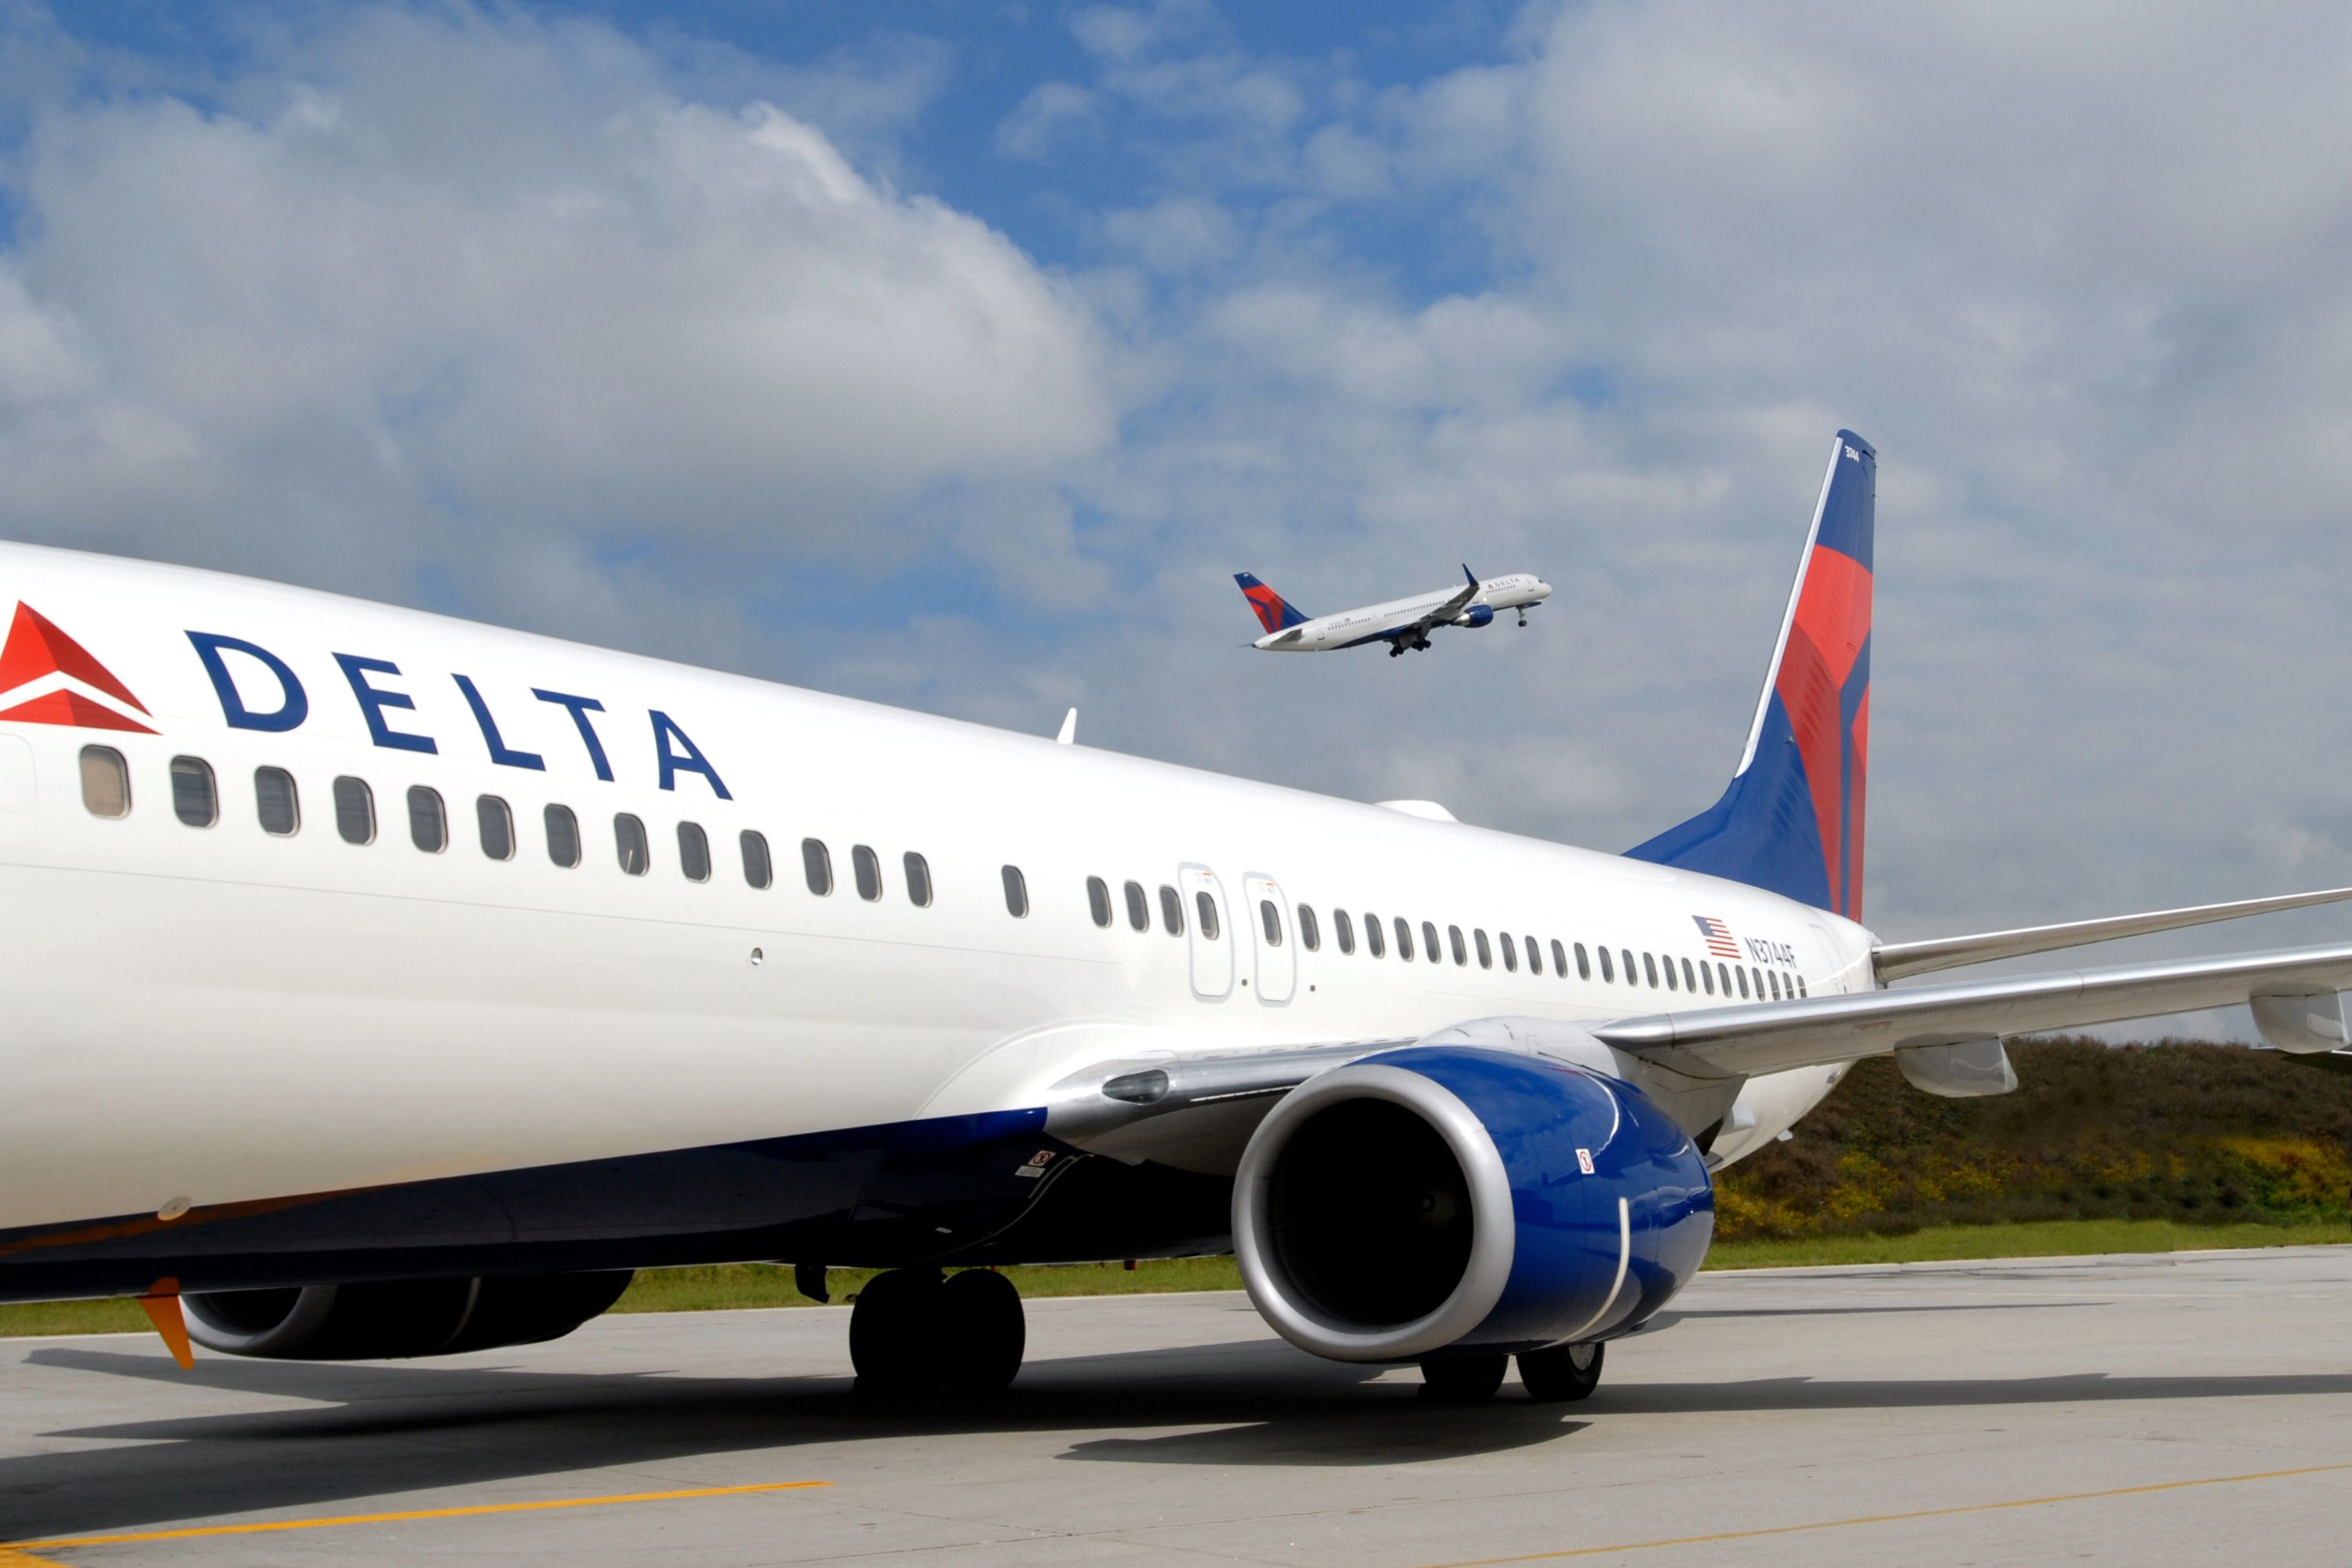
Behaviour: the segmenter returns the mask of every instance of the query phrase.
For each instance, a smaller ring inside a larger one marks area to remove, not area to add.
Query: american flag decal
[[[1694,915],[1693,919],[1705,938],[1711,956],[1739,960],[1743,956],[1734,942],[1727,924],[1718,919],[1702,915]]]

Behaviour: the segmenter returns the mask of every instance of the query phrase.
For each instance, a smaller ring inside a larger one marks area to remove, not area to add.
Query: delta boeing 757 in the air
[[[1259,650],[1283,652],[1324,652],[1387,642],[1391,656],[1429,648],[1428,632],[1443,625],[1478,629],[1492,624],[1497,611],[1517,611],[1520,626],[1526,626],[1526,611],[1550,597],[1552,587],[1531,574],[1513,574],[1482,581],[1464,565],[1465,586],[1310,619],[1250,572],[1235,573],[1235,580],[1266,632],[1252,643]]]
[[[0,1301],[136,1294],[176,1347],[302,1359],[425,1355],[557,1337],[609,1306],[635,1268],[756,1259],[884,1268],[856,1303],[849,1341],[861,1384],[907,1394],[1003,1388],[1024,1354],[1022,1303],[994,1264],[1236,1251],[1253,1303],[1298,1347],[1350,1362],[1420,1363],[1433,1387],[1470,1397],[1495,1390],[1511,1356],[1538,1398],[1589,1393],[1606,1342],[1647,1324],[1699,1266],[1712,1232],[1711,1176],[1803,1116],[1856,1058],[1887,1052],[1928,1093],[1995,1093],[2013,1083],[2001,1036],[2238,1003],[2285,1051],[2339,1047],[2352,945],[1885,988],[1929,971],[2351,896],[2348,889],[1926,942],[1882,943],[1864,925],[1874,453],[1839,434],[1744,753],[1720,801],[1624,855],[1594,852],[281,586],[52,549],[0,546],[0,945],[9,977],[0,1060]]]

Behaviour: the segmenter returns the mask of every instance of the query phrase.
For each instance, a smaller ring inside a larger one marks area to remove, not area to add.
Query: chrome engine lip
[[[1262,1122],[1244,1151],[1235,1176],[1233,1220],[1235,1252],[1247,1293],[1257,1311],[1286,1341],[1317,1355],[1349,1362],[1410,1362],[1454,1344],[1474,1332],[1493,1312],[1509,1281],[1517,1247],[1512,1197],[1502,1159],[1482,1122],[1455,1093],[1416,1071],[1376,1063],[1356,1063],[1321,1072],[1284,1097]],[[1408,1322],[1373,1330],[1335,1320],[1303,1301],[1271,1260],[1269,1205],[1271,1171],[1290,1136],[1307,1117],[1337,1103],[1372,1098],[1398,1104],[1423,1117],[1443,1138],[1464,1171],[1473,1201],[1474,1234],[1469,1260],[1453,1292],[1432,1312]]]
[[[239,1332],[214,1321],[205,1311],[205,1292],[190,1292],[180,1297],[190,1338],[198,1344],[220,1353],[246,1356],[270,1357],[285,1346],[303,1344],[318,1333],[333,1309],[339,1287],[329,1284],[299,1286],[295,1304],[284,1319],[261,1330]]]

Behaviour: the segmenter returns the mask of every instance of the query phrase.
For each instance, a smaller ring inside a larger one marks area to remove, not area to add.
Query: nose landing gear
[[[1017,1289],[1002,1275],[984,1270],[967,1270],[943,1280],[935,1270],[899,1268],[876,1276],[858,1295],[850,1323],[850,1351],[860,1393],[905,1398],[940,1394],[967,1397],[1003,1392],[1018,1373],[1025,1349],[1025,1320]]]

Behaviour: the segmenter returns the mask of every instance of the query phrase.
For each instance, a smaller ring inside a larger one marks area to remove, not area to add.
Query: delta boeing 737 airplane
[[[1698,1269],[1712,1235],[1712,1174],[1790,1127],[1860,1058],[1886,1052],[1927,1093],[1989,1094],[2013,1085],[2002,1036],[2241,1003],[2282,1050],[2339,1048],[2352,945],[1887,987],[1956,967],[2352,896],[2343,889],[1923,942],[1882,943],[1863,923],[1875,454],[1840,433],[1739,766],[1713,808],[1622,855],[1591,851],[263,582],[46,549],[0,546],[0,927],[10,1011],[0,1051],[0,1300],[138,1296],[175,1351],[322,1359],[430,1355],[555,1338],[605,1309],[637,1269],[754,1259],[793,1262],[814,1294],[827,1265],[878,1266],[849,1326],[859,1384],[908,1397],[1003,1389],[1022,1363],[1024,1310],[998,1264],[1234,1252],[1265,1320],[1299,1348],[1342,1361],[1418,1364],[1435,1391],[1477,1398],[1517,1366],[1529,1396],[1575,1399],[1595,1386],[1606,1342],[1643,1328]]]
[[[1465,565],[1465,586],[1310,618],[1251,573],[1235,573],[1235,580],[1265,631],[1252,645],[1259,650],[1280,652],[1326,652],[1386,642],[1391,657],[1430,647],[1428,633],[1441,625],[1479,629],[1493,623],[1497,611],[1517,611],[1519,626],[1527,625],[1527,610],[1550,597],[1552,587],[1531,574],[1513,574],[1482,581]]]

